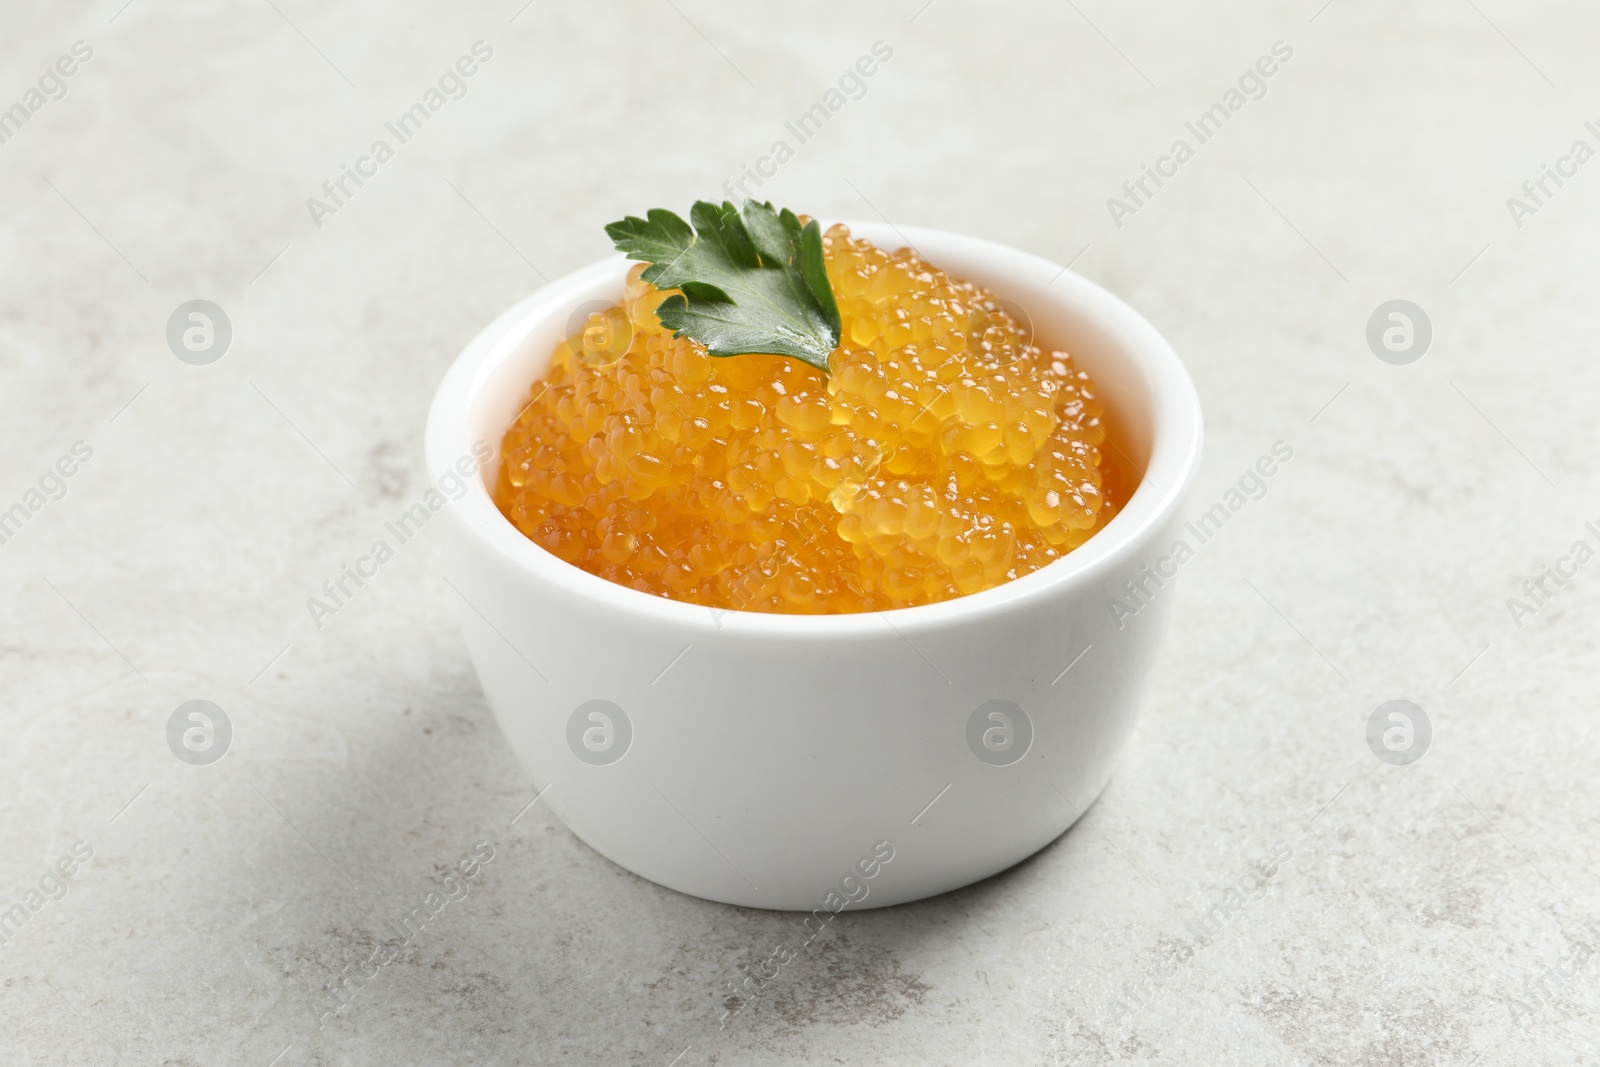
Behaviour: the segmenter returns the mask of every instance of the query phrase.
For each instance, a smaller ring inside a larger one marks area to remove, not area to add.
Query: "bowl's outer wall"
[[[1044,341],[1069,347],[1095,378],[1136,462],[1152,468],[1140,495],[1106,530],[1059,564],[1106,555],[1114,561],[1071,583],[1050,583],[1040,571],[1008,586],[1030,592],[993,608],[995,591],[962,600],[991,607],[977,612],[892,613],[838,618],[847,635],[812,627],[778,637],[740,623],[749,616],[695,608],[667,620],[652,610],[619,610],[617,595],[652,601],[544,557],[527,566],[531,545],[481,496],[450,507],[442,524],[450,578],[468,602],[461,611],[469,649],[487,698],[507,738],[557,817],[597,851],[639,875],[689,894],[740,905],[800,911],[822,908],[859,859],[887,840],[895,851],[852,908],[892,905],[957,888],[1009,867],[1060,835],[1098,795],[1135,723],[1138,697],[1165,627],[1173,593],[1140,573],[1172,547],[1199,449],[1198,406],[1185,373],[1164,379],[1118,350],[1166,343],[1119,302],[1112,321],[1086,320],[1071,299],[1104,303],[1107,295],[1069,274],[1076,297],[1052,297],[1049,263],[969,239],[915,231],[912,241],[948,244],[935,262],[1028,302]],[[478,399],[455,440],[438,439],[439,411],[430,417],[428,456],[435,477],[479,437],[495,447],[557,341],[570,332],[563,316],[511,311],[485,330],[461,358],[493,346],[466,391]],[[1030,716],[1035,736],[1026,756],[1006,768],[983,763],[967,747],[967,720],[979,706],[996,699],[1012,700]],[[596,698],[615,702],[630,718],[634,735],[626,755],[605,767],[581,762],[567,746],[567,720],[579,705]],[[620,264],[590,267],[541,290],[571,304],[620,293]],[[1136,614],[1118,619],[1110,607],[1131,579],[1155,593]],[[860,226],[879,243],[901,243]],[[1121,534],[1108,555],[1104,537]]]
[[[870,640],[778,644],[719,628],[711,612],[696,632],[664,632],[502,567],[474,550],[474,536],[452,511],[447,529],[453,579],[472,602],[463,619],[472,660],[502,729],[556,816],[596,850],[631,871],[674,889],[726,903],[798,911],[819,908],[839,878],[879,841],[890,841],[896,853],[856,908],[900,903],[957,888],[1009,867],[1060,835],[1099,794],[1136,720],[1137,699],[1165,626],[1171,596],[1165,590],[1117,630],[1106,604],[1133,570],[1107,578],[1092,596],[1037,602],[980,628],[919,635],[914,646],[886,622]],[[981,705],[996,698],[1020,704],[1033,722],[1034,740],[1023,760],[1003,768],[980,762],[966,745],[967,719]],[[630,717],[634,736],[625,757],[610,766],[591,766],[578,760],[566,746],[567,718],[579,705],[596,698],[616,702]],[[1170,544],[1177,518],[1152,532],[1151,545]]]

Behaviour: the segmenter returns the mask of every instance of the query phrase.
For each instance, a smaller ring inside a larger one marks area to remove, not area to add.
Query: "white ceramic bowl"
[[[1145,473],[1128,505],[1084,545],[1035,574],[957,600],[881,613],[814,616],[717,611],[633,591],[582,571],[537,547],[498,512],[490,497],[501,440],[580,304],[621,298],[628,262],[618,255],[553,282],[506,311],[467,346],[439,387],[427,425],[426,458],[436,485],[483,441],[497,453],[442,518],[449,578],[465,601],[461,614],[471,658],[500,726],[556,817],[597,851],[632,872],[685,893],[737,905],[800,911],[891,905],[949,891],[1002,871],[1061,835],[1102,790],[1135,723],[1139,694],[1164,630],[1171,593],[1144,576],[1171,548],[1201,449],[1201,416],[1194,386],[1173,350],[1148,322],[1112,294],[1051,262],[991,242],[930,230],[855,223],[852,231],[890,249],[912,242],[930,261],[1027,308],[1042,343],[1068,349],[1098,384],[1124,451]],[[1154,594],[1130,617],[1109,608],[1130,579]]]

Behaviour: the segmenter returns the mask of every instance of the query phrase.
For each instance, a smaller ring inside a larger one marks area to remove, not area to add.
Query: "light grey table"
[[[1570,557],[1575,541],[1597,549],[1599,169],[1574,143],[1600,150],[1599,17],[1568,5],[1484,0],[981,5],[965,0],[753,6],[683,0],[601,6],[518,0],[464,5],[98,0],[6,7],[1,29],[0,134],[0,511],[21,504],[0,551],[0,1054],[4,1064],[927,1063],[1574,1064],[1595,1062],[1600,991],[1594,636],[1600,563]],[[721,1028],[725,989],[789,935],[785,916],[720,907],[658,888],[605,862],[551,819],[505,748],[473,678],[431,536],[416,539],[319,628],[305,604],[423,492],[420,431],[433,386],[468,337],[521,294],[608,251],[601,225],[623,214],[715,195],[759,167],[744,189],[806,211],[968,231],[1069,263],[1140,307],[1184,355],[1204,396],[1209,446],[1193,512],[1209,508],[1280,440],[1294,455],[1182,570],[1171,640],[1119,775],[1077,828],[1016,870],[940,900],[842,918]],[[224,759],[205,767],[175,759],[165,732],[174,708],[199,698],[224,708],[233,732]],[[232,324],[223,358],[191,366],[168,350],[167,319],[187,300],[212,300]],[[1425,756],[1405,767],[1380,760],[1367,740],[1368,719],[1389,700],[1412,701],[1432,725]],[[1368,317],[1392,299],[1414,301],[1432,327],[1422,358],[1393,366],[1368,348]],[[494,857],[399,951],[393,926],[481,843]],[[344,975],[350,1004],[319,1028],[315,1006]],[[860,83],[839,79],[879,42],[893,55]],[[470,78],[439,80],[481,40]]]

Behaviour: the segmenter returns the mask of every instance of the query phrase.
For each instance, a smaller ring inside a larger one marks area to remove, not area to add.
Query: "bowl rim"
[[[481,469],[466,479],[467,491],[449,504],[466,531],[503,564],[576,598],[644,623],[702,633],[801,640],[882,635],[884,623],[903,637],[970,624],[1089,588],[1131,560],[1183,500],[1197,473],[1204,434],[1199,398],[1189,374],[1170,344],[1143,316],[1108,290],[1059,264],[998,242],[927,228],[842,219],[854,234],[889,249],[931,246],[939,250],[928,257],[960,276],[963,261],[985,259],[1039,276],[1068,315],[1093,320],[1109,334],[1136,342],[1117,345],[1117,359],[1133,359],[1149,387],[1151,443],[1141,482],[1120,512],[1083,544],[1036,571],[982,591],[930,604],[845,614],[789,614],[714,608],[639,591],[590,573],[551,554],[518,530],[494,504]],[[474,444],[470,429],[495,369],[517,355],[527,334],[553,315],[568,314],[585,292],[614,275],[619,284],[632,262],[619,253],[551,281],[517,302],[480,331],[457,356],[440,382],[427,418],[424,449],[431,486],[436,484]],[[501,440],[487,442],[498,462]]]

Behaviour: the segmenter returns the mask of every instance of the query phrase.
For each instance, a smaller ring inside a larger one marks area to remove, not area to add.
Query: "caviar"
[[[828,375],[794,358],[763,355],[712,357],[692,338],[673,338],[655,316],[664,295],[631,270],[623,304],[596,312],[557,348],[549,371],[505,437],[494,500],[511,522],[545,550],[600,577],[646,592],[718,608],[794,613],[846,613],[925,604],[975,592],[1034,571],[1084,542],[1113,512],[1100,457],[1105,431],[1093,384],[1066,353],[1035,346],[1023,314],[980,287],[952,278],[909,249],[888,253],[834,225],[824,236],[826,263],[844,328]]]

